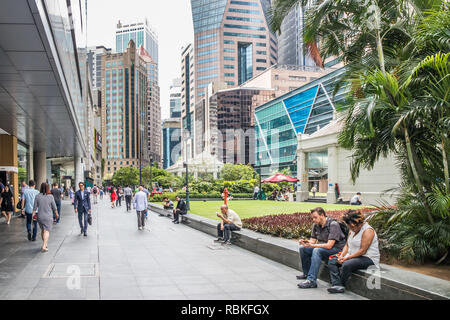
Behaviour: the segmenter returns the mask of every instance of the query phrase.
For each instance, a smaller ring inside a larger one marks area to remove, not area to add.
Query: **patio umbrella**
[[[276,183],[285,181],[290,182],[295,182],[300,181],[296,178],[285,175],[281,173],[277,173],[272,176],[262,180],[263,183]]]

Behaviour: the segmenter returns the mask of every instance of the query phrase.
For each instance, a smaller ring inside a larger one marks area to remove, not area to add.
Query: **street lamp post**
[[[259,197],[259,200],[262,200],[262,193],[261,176],[261,164],[262,154],[260,153],[258,154],[259,162],[259,194],[257,198]]]
[[[153,191],[152,182],[152,171],[153,161],[153,157],[151,157],[150,160],[150,193],[154,192]]]
[[[186,162],[185,160],[184,165],[186,169],[186,209],[187,211],[190,210],[189,199],[189,187],[188,170],[188,162],[186,157]]]

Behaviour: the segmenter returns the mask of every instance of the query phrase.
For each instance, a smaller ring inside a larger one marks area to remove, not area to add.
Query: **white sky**
[[[88,23],[87,34],[87,38],[88,46],[93,46],[102,45],[108,48],[115,50],[115,35],[116,25],[119,19],[124,24],[130,23],[147,18],[150,25],[157,34],[159,43],[159,83],[161,91],[161,119],[169,118],[169,89],[173,79],[181,76],[181,48],[191,42],[193,42],[193,27],[190,0],[88,0],[87,19]]]

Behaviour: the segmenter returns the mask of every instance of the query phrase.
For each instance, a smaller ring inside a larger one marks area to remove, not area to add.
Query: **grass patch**
[[[228,206],[238,214],[241,219],[278,214],[291,214],[297,212],[307,212],[316,207],[322,207],[325,211],[330,210],[340,210],[362,208],[362,206],[356,206],[333,204],[312,203],[296,202],[282,202],[263,200],[245,200],[228,201]],[[223,201],[190,201],[190,213],[212,219],[219,220],[216,215],[216,212],[220,212],[220,207],[223,203]],[[176,202],[174,204],[176,207]]]

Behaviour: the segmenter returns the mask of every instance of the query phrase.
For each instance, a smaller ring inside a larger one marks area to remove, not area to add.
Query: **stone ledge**
[[[355,293],[370,299],[385,300],[446,300],[450,299],[450,281],[448,281],[406,270],[383,264],[381,264],[381,285],[380,289],[368,289],[367,284],[369,278],[373,279],[374,275],[370,272],[365,270],[359,270],[354,272],[347,285],[347,289]],[[262,234],[246,229],[232,233],[232,243],[238,246],[285,265],[301,271],[301,265],[299,259],[298,244],[291,240],[284,239]],[[217,221],[192,214],[187,214],[182,217],[182,223],[200,231],[207,233],[214,237],[217,237]],[[330,283],[328,268],[326,264],[322,264],[319,273],[319,279]],[[160,205],[153,204],[149,204],[150,210],[159,213],[168,214]]]

